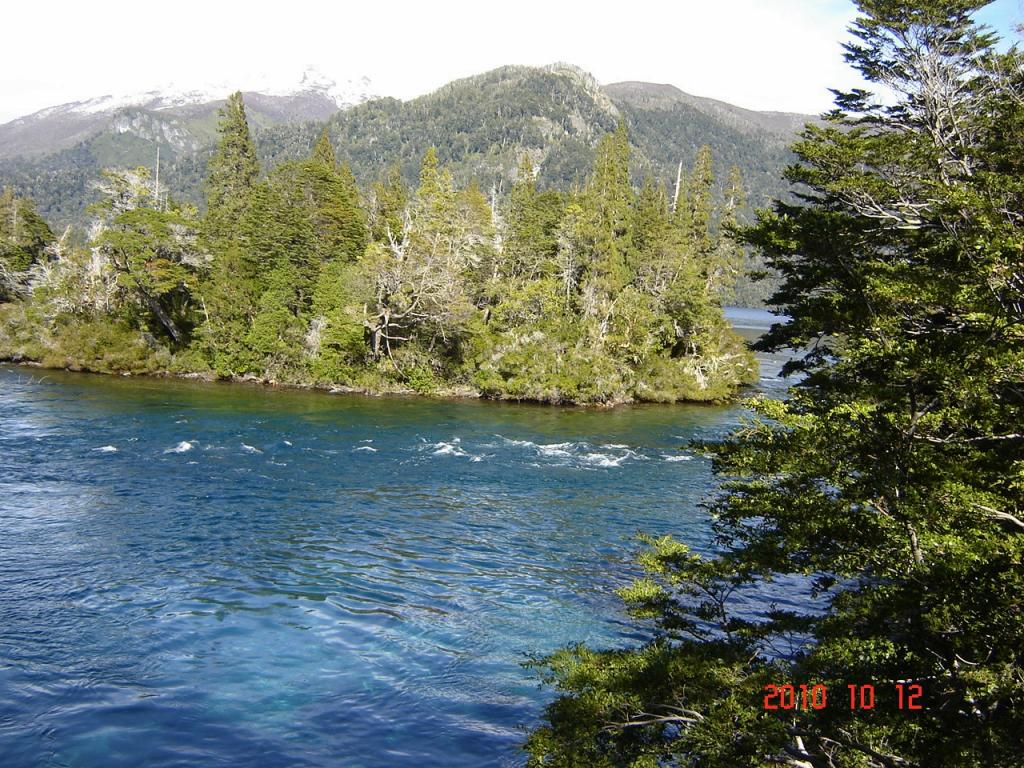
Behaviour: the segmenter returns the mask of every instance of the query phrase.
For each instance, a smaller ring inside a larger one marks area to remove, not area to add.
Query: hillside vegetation
[[[194,204],[172,200],[145,168],[105,171],[97,184],[88,237],[69,230],[56,241],[28,202],[6,194],[17,230],[4,234],[10,246],[4,273],[6,304],[0,305],[0,357],[103,372],[194,374],[376,392],[456,393],[556,403],[614,404],[635,401],[722,400],[756,377],[755,361],[724,320],[719,301],[739,273],[743,252],[726,234],[734,227],[745,196],[738,168],[718,184],[710,147],[701,150],[673,193],[649,175],[636,187],[631,174],[631,149],[624,119],[598,138],[592,171],[568,192],[538,183],[529,149],[522,152],[508,193],[487,195],[473,179],[461,185],[434,146],[424,150],[414,190],[405,183],[399,162],[387,168],[381,154],[377,180],[361,189],[347,164],[339,162],[326,128],[302,159],[279,161],[264,175],[239,93],[221,112],[217,148],[206,165],[203,216]],[[379,117],[378,104],[355,112],[354,119]],[[344,151],[350,158],[370,149],[358,144]],[[26,241],[30,217],[38,235]],[[449,118],[458,126],[461,113],[452,107]],[[501,117],[481,131],[499,131]]]
[[[701,146],[712,147],[718,176],[724,180],[729,167],[737,165],[745,176],[752,204],[763,205],[786,189],[780,173],[789,157],[786,147],[808,116],[754,112],[687,95],[675,88],[644,83],[623,83],[602,87],[588,74],[570,65],[559,64],[544,68],[506,67],[447,85],[433,93],[407,102],[381,98],[337,113],[323,121],[324,106],[247,93],[248,116],[263,167],[269,170],[282,161],[303,159],[326,124],[337,152],[363,184],[375,181],[382,164],[399,163],[407,184],[415,183],[420,159],[432,145],[459,185],[475,178],[486,192],[493,186],[508,191],[523,153],[529,154],[541,184],[567,191],[573,183],[583,183],[591,172],[596,142],[623,118],[629,127],[635,183],[646,173],[671,186],[680,162],[691,167]],[[93,201],[88,184],[104,167],[153,167],[157,146],[161,148],[162,173],[181,199],[203,208],[202,179],[215,140],[216,112],[222,102],[158,110],[127,106],[111,115],[86,118],[78,114],[32,122],[26,118],[0,127],[0,184],[36,201],[41,214],[56,227],[85,220],[85,206]]]

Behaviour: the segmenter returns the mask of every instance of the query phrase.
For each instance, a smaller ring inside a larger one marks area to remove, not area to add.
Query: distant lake
[[[503,766],[523,763],[517,747],[551,695],[520,662],[577,640],[605,647],[640,639],[613,592],[634,574],[635,532],[673,533],[700,550],[710,547],[707,514],[698,504],[714,487],[707,460],[680,447],[693,438],[714,438],[738,424],[740,406],[638,406],[606,411],[479,402],[349,396],[167,380],[104,377],[0,367],[0,759],[2,768],[149,766]],[[729,310],[736,325],[770,324],[770,314]],[[764,386],[778,391],[778,360],[765,357]]]
[[[735,329],[742,331],[750,330],[763,332],[767,330],[774,324],[786,320],[783,316],[777,315],[767,310],[741,307],[725,307],[724,311],[727,318]]]

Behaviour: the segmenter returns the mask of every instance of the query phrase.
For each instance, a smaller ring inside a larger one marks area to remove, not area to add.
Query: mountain
[[[193,88],[182,88],[171,85],[142,92],[101,96],[51,107],[0,125],[0,159],[44,155],[72,147],[105,132],[116,134],[135,133],[151,140],[158,136],[178,150],[193,151],[211,140],[216,110],[237,87],[230,84],[216,84]],[[337,111],[374,98],[369,79],[364,77],[341,84],[308,67],[293,85],[274,84],[264,76],[244,90],[251,121],[256,125],[265,126],[288,122],[326,119]]]
[[[407,101],[370,97],[370,83],[364,79],[340,85],[310,72],[292,89],[269,86],[243,92],[264,168],[306,155],[326,124],[339,154],[364,184],[375,180],[386,166],[398,162],[408,182],[414,182],[421,157],[432,144],[460,182],[475,178],[484,189],[508,190],[523,153],[529,153],[543,184],[565,189],[588,176],[595,141],[625,117],[634,147],[634,169],[637,179],[648,172],[669,186],[674,182],[678,164],[690,165],[702,144],[711,145],[720,179],[734,163],[744,171],[754,205],[786,192],[779,173],[790,158],[786,145],[809,116],[756,112],[687,94],[672,86],[632,82],[601,86],[591,75],[572,65],[557,64],[542,68],[510,66],[451,83],[427,95]],[[90,196],[90,185],[104,166],[153,165],[157,145],[161,150],[161,178],[177,197],[199,203],[205,166],[215,134],[216,112],[230,88],[219,89],[159,89],[122,97],[107,96],[47,109],[0,126],[0,183],[34,198],[41,213],[56,226],[80,220]]]
[[[168,86],[131,94],[107,95],[51,107],[0,125],[0,187],[8,186],[35,200],[40,213],[56,227],[81,221],[91,197],[90,186],[104,167],[153,166],[158,146],[161,152],[161,174],[178,197],[197,202],[206,160],[216,136],[217,111],[236,87],[226,83],[184,88]],[[322,120],[356,104],[375,98],[370,80],[364,77],[338,82],[309,68],[291,83],[261,77],[243,89],[250,121],[256,131],[279,124]]]
[[[673,85],[630,81],[604,85],[604,91],[612,98],[642,110],[671,112],[682,105],[702,113],[747,134],[766,140],[785,144],[808,122],[817,118],[804,114],[768,111],[753,111],[712,99],[687,94]]]

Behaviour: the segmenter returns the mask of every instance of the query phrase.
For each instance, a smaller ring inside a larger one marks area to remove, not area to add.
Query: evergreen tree
[[[240,228],[248,211],[259,170],[254,144],[249,129],[241,93],[231,94],[220,113],[218,146],[208,164],[205,188],[207,209],[203,222],[203,231],[213,255],[208,277],[203,283],[201,299],[205,320],[201,333],[201,346],[214,368],[221,374],[230,374],[251,366],[244,343],[262,290],[258,282],[258,268],[252,255],[246,254],[240,242]]]
[[[312,158],[300,163],[286,163],[275,169],[270,176],[270,182],[288,206],[300,210],[307,219],[312,230],[312,252],[309,265],[314,275],[320,264],[334,260],[353,261],[364,251],[368,237],[366,217],[355,182],[347,167],[331,167]]]
[[[677,210],[683,228],[690,238],[692,252],[697,259],[707,259],[714,247],[712,232],[713,189],[715,181],[713,169],[713,159],[710,147],[704,145],[699,151],[687,183],[687,187],[683,205]]]
[[[392,240],[401,241],[403,237],[404,216],[408,200],[399,165],[393,165],[387,171],[384,178],[374,185],[370,215],[370,232],[373,242],[388,243]]]
[[[648,575],[622,593],[638,618],[650,621],[655,639],[639,648],[600,652],[577,646],[548,659],[545,666],[564,695],[548,709],[548,723],[529,739],[533,766],[695,765],[728,768],[776,765],[864,768],[1015,768],[1024,756],[1024,636],[1020,597],[1024,589],[1024,436],[1024,283],[1021,274],[1024,82],[1020,52],[997,53],[994,38],[976,27],[970,15],[984,4],[967,0],[862,0],[847,58],[867,80],[899,96],[888,104],[860,91],[841,95],[827,125],[807,127],[788,178],[803,185],[801,204],[777,203],[746,235],[786,277],[774,303],[792,320],[776,326],[761,344],[766,350],[793,349],[800,355],[791,368],[803,374],[785,402],[755,401],[756,418],[711,452],[728,485],[711,506],[722,554],[703,558],[671,538],[652,540],[641,561]],[[808,601],[808,610],[750,611],[744,602],[750,591]],[[827,685],[827,707],[802,706],[800,686]],[[865,685],[875,686],[872,709],[846,703],[852,685],[857,703]],[[793,707],[765,687],[789,684],[797,688]]]
[[[509,195],[506,217],[501,274],[508,279],[532,280],[543,274],[551,274],[554,269],[554,259],[557,248],[557,232],[564,208],[562,197],[558,192],[540,192],[537,188],[534,170],[528,155],[524,155],[517,173],[517,178]]]
[[[330,140],[329,130],[326,125],[312,151],[310,159],[332,171],[337,171],[337,161],[335,152]]]
[[[733,166],[730,171],[720,215],[717,222],[717,234],[714,253],[709,265],[705,282],[705,288],[708,295],[718,300],[734,287],[743,270],[745,257],[743,247],[737,236],[740,228],[739,212],[746,208],[746,190],[739,167]]]
[[[264,182],[255,187],[245,215],[241,223],[239,236],[243,257],[243,281],[255,286],[256,303],[247,308],[251,319],[251,328],[246,336],[247,342],[255,357],[256,372],[268,371],[275,376],[283,369],[293,365],[298,361],[319,265],[316,258],[313,228],[304,211],[291,203],[280,188],[271,182]]]
[[[248,195],[260,173],[255,147],[250,133],[241,92],[236,92],[229,97],[225,105],[220,111],[220,120],[218,126],[218,145],[208,164],[205,188],[206,196],[206,216],[204,224],[205,233],[212,242],[233,237],[248,199]]]
[[[45,249],[55,238],[47,223],[38,215],[31,200],[17,198],[9,187],[0,192],[0,301],[7,301],[24,292],[28,271],[42,256]]]
[[[455,247],[462,253],[465,261],[464,274],[467,290],[478,304],[486,301],[486,287],[497,275],[499,262],[497,250],[495,221],[490,203],[474,178],[466,189],[457,194],[454,233]]]
[[[582,196],[581,203],[588,218],[584,228],[578,233],[590,253],[587,259],[588,276],[593,297],[584,308],[585,314],[607,316],[616,293],[627,285],[631,278],[627,265],[630,260],[628,226],[633,200],[633,191],[630,184],[629,167],[630,149],[625,121],[620,121],[616,131],[603,137],[597,149],[594,172]]]

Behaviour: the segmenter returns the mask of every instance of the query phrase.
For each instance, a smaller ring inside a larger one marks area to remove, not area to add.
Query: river
[[[638,640],[613,591],[634,573],[635,533],[673,533],[700,550],[710,546],[707,516],[698,503],[715,487],[707,460],[682,448],[691,439],[715,438],[733,427],[743,412],[739,406],[634,406],[609,411],[409,398],[375,398],[169,380],[107,377],[4,367],[0,369],[0,767],[94,768],[118,766],[414,766],[418,768],[520,765],[519,743],[552,695],[521,662],[577,640],[604,647]],[[736,326],[755,336],[767,315],[731,313]],[[763,387],[778,392],[778,358],[762,360]]]

